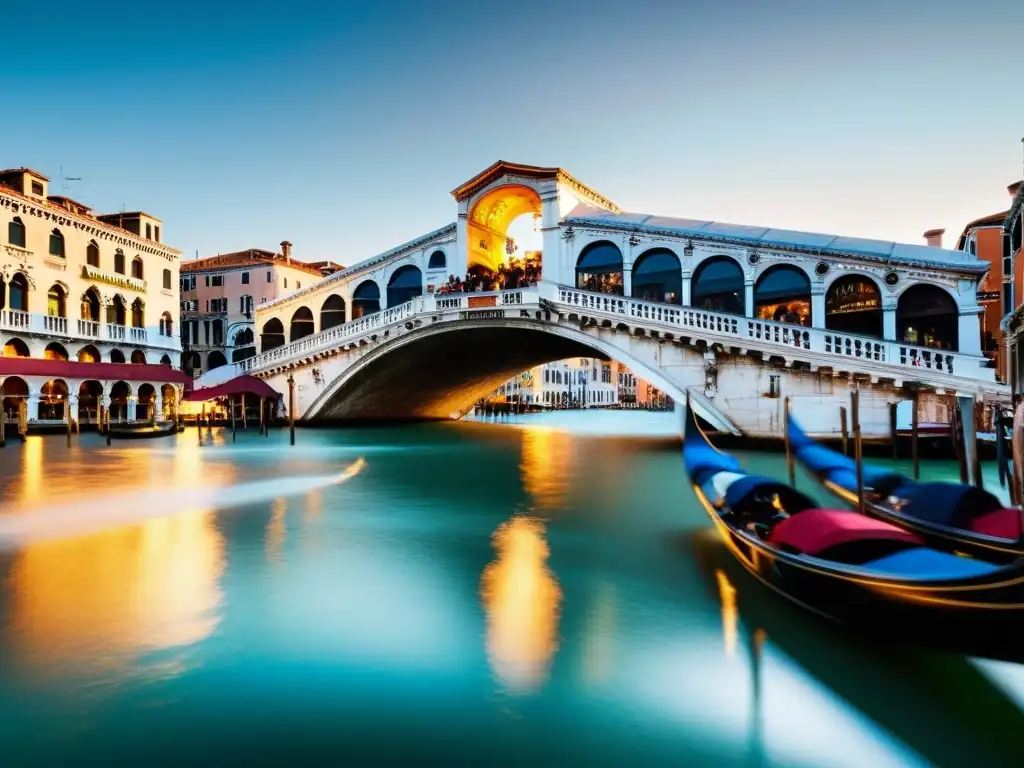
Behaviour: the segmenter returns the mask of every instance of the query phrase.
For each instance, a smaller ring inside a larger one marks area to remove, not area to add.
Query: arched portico
[[[778,264],[770,267],[763,271],[756,281],[754,287],[754,315],[759,319],[805,326],[812,326],[812,299],[810,279],[805,271],[798,267],[785,264]]]
[[[283,346],[286,342],[286,340],[283,323],[280,319],[275,317],[270,319],[265,323],[261,332],[261,351],[264,352]]]
[[[354,290],[352,296],[352,319],[354,320],[380,311],[380,288],[374,280],[363,280]]]
[[[729,256],[719,255],[704,260],[694,270],[691,282],[691,303],[694,308],[737,315],[746,315],[745,277],[738,262]]]
[[[871,277],[860,274],[849,274],[835,279],[829,286],[825,294],[825,329],[846,333],[882,338],[883,334],[883,319],[880,287]]]
[[[396,270],[392,275],[388,283],[387,294],[387,304],[389,308],[403,304],[418,296],[423,294],[423,276],[421,270],[414,265],[404,265]]]
[[[955,351],[959,349],[959,311],[956,301],[950,293],[938,286],[925,283],[908,286],[899,296],[896,311],[896,332],[898,341],[914,345],[944,350]]]
[[[523,184],[509,183],[490,189],[474,201],[469,209],[467,224],[468,250],[467,255],[467,267],[480,265],[494,272],[507,259],[506,248],[509,226],[514,220],[523,215],[542,216],[542,202],[539,193],[531,187]]]

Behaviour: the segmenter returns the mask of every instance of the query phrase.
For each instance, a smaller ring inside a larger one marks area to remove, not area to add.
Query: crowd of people
[[[474,292],[521,288],[535,285],[541,278],[541,264],[539,259],[526,259],[510,258],[507,264],[501,264],[495,272],[481,265],[470,267],[463,279],[450,274],[448,281],[437,290],[436,294],[444,294]]]

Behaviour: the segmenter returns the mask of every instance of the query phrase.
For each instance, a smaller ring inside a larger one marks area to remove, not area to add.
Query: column
[[[559,284],[572,285],[575,281],[568,278],[570,272],[566,262],[571,260],[572,244],[561,239],[561,230],[559,226],[559,215],[557,190],[541,194],[541,216],[540,227],[542,242],[542,255],[541,276],[543,280]]]
[[[979,313],[983,311],[981,307],[968,307],[960,310],[958,321],[958,352],[962,354],[979,356],[982,354],[980,332]]]
[[[682,306],[686,307],[691,306],[691,286],[692,270],[684,269],[682,273]]]
[[[824,286],[817,285],[812,287],[811,292],[811,305],[812,327],[822,329],[826,328],[826,312],[825,293]]]
[[[897,302],[883,304],[882,316],[883,314],[883,338],[887,340],[900,341],[897,337],[897,325],[896,320]]]
[[[750,280],[745,282],[745,317],[754,317],[754,282]]]
[[[30,393],[27,398],[27,406],[26,417],[27,421],[37,420],[39,417],[39,406],[40,396],[34,393]]]
[[[154,408],[155,420],[159,421],[164,419],[164,407],[162,391],[158,387],[154,400]]]
[[[628,297],[632,296],[632,260],[626,261],[624,258],[623,265],[623,288],[624,296]]]

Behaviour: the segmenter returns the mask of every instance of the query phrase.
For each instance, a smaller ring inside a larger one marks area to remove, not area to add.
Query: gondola
[[[872,516],[910,530],[925,539],[930,546],[953,551],[994,562],[1007,563],[1024,556],[1024,512],[1007,508],[992,494],[980,488],[958,483],[918,482],[887,469],[863,466],[865,511]],[[856,465],[853,459],[818,443],[807,435],[792,416],[788,416],[789,441],[794,457],[827,489],[849,504],[858,505]]]
[[[146,423],[109,424],[107,428],[107,436],[113,439],[142,439],[162,437],[174,434],[178,431],[176,421],[161,421],[154,424],[146,422]]]
[[[1024,661],[1024,559],[1003,566],[934,549],[913,531],[852,511],[819,508],[812,500],[784,482],[745,473],[736,458],[713,447],[700,428],[691,409],[687,407],[683,450],[685,467],[695,494],[737,560],[764,584],[812,612],[859,630],[993,658]]]

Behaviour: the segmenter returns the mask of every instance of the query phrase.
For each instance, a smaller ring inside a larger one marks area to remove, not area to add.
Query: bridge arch
[[[542,214],[542,202],[537,190],[522,184],[502,184],[485,192],[469,208],[467,220],[468,249],[467,258],[467,267],[482,266],[494,272],[506,259],[506,247],[509,225],[525,213],[538,217]]]
[[[777,264],[769,267],[760,274],[754,285],[754,315],[760,319],[808,326],[812,324],[811,303],[811,284],[809,275],[801,268],[787,264]]]
[[[307,306],[301,306],[292,315],[289,326],[289,341],[295,341],[315,334],[315,324],[312,312]]]
[[[265,323],[261,332],[261,351],[265,352],[284,345],[286,342],[283,323],[280,319],[275,317],[270,319]]]
[[[691,282],[691,305],[696,308],[742,316],[746,314],[745,281],[743,270],[739,263],[731,257],[723,255],[716,255],[702,261],[694,270]]]
[[[423,294],[423,274],[417,266],[410,264],[406,264],[395,270],[388,281],[387,294],[387,304],[389,308],[403,304],[418,296]]]
[[[623,295],[624,289],[622,253],[618,246],[606,239],[588,244],[581,250],[576,263],[576,287],[582,290]]]
[[[367,279],[358,284],[352,295],[352,319],[354,320],[380,311],[380,287],[374,279]]]
[[[644,252],[633,262],[631,293],[633,297],[646,301],[682,305],[682,267],[678,256],[673,250],[663,247],[655,247]]]

